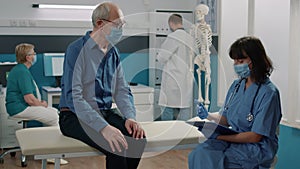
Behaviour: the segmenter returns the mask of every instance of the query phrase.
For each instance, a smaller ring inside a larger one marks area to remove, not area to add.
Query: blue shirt
[[[261,162],[271,161],[275,155],[278,149],[278,138],[276,134],[276,130],[279,125],[282,116],[281,109],[280,93],[274,84],[267,78],[260,86],[255,83],[251,84],[245,91],[245,80],[242,81],[241,84],[236,93],[234,93],[233,99],[230,99],[230,96],[233,92],[238,81],[237,79],[231,86],[228,91],[225,102],[225,105],[223,109],[220,113],[227,118],[227,122],[232,128],[234,130],[238,132],[247,132],[251,131],[264,136],[259,143],[245,144],[236,144],[237,148],[252,155],[254,157],[257,153],[257,159]],[[249,113],[253,115],[253,120],[248,120]],[[243,165],[247,165],[245,161]],[[234,158],[239,159],[239,156]],[[252,112],[250,111],[252,106]],[[231,146],[232,149],[235,146]],[[236,157],[238,155],[235,153]],[[252,163],[251,165],[256,164]]]
[[[78,39],[69,45],[65,53],[63,73],[61,84],[62,91],[60,101],[60,107],[67,107],[76,114],[79,119],[97,131],[99,131],[103,128],[108,125],[101,113],[101,111],[112,109],[111,108],[113,100],[117,105],[118,108],[125,118],[131,118],[135,119],[135,113],[136,113],[133,102],[133,98],[129,86],[125,80],[123,70],[120,63],[119,53],[114,46],[109,46],[107,54],[104,53],[90,36],[91,32],[87,32],[86,35]]]

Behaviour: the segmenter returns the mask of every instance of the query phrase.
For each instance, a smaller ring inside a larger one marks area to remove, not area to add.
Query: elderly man
[[[113,169],[117,168],[130,169],[137,168],[146,143],[145,134],[139,123],[135,121],[135,110],[133,102],[133,98],[129,87],[125,80],[120,62],[119,52],[114,45],[122,38],[122,30],[124,23],[123,14],[117,5],[110,2],[104,2],[96,7],[92,15],[93,30],[86,33],[86,35],[78,39],[69,45],[65,53],[64,72],[62,78],[62,93],[60,101],[60,110],[59,121],[61,132],[65,135],[80,140],[106,154],[106,168]],[[111,109],[113,100],[116,104],[121,113],[118,113]]]

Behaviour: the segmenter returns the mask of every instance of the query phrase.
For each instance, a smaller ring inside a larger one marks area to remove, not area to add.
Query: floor
[[[191,150],[171,150],[166,152],[154,153],[145,153],[139,165],[138,169],[184,169],[188,168],[187,159],[188,155]],[[70,163],[66,165],[61,165],[61,169],[86,169],[84,168],[93,169],[105,169],[105,156],[95,156],[93,157],[70,158],[66,160]],[[20,163],[20,159],[12,157],[8,154],[4,159],[4,164],[0,164],[0,169],[21,169]],[[41,169],[41,160],[33,160],[33,157],[27,157],[27,167],[24,169]],[[47,169],[53,169],[55,165],[51,164],[47,164]],[[20,157],[20,153],[17,153],[16,157]]]

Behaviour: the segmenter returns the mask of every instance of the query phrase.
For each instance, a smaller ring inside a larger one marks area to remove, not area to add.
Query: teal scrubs
[[[6,103],[6,108],[9,115],[12,116],[17,114],[25,110],[29,105],[25,102],[24,97],[24,95],[29,94],[33,94],[36,98],[37,96],[36,91],[36,87],[34,81],[34,80],[28,68],[23,64],[17,64],[9,73],[7,81]]]
[[[280,122],[282,116],[281,109],[280,95],[278,90],[274,84],[268,79],[262,85],[253,84],[245,90],[245,80],[242,81],[240,87],[230,100],[230,96],[235,89],[235,87],[239,80],[234,81],[227,93],[224,105],[220,113],[227,118],[228,123],[232,128],[234,130],[238,132],[244,132],[251,131],[264,136],[259,143],[234,143],[213,139],[209,139],[201,144],[189,154],[189,169],[223,169],[232,168],[255,169],[265,169],[269,168],[278,149],[278,139],[276,134],[276,130]],[[253,120],[248,120],[249,114],[253,114]]]

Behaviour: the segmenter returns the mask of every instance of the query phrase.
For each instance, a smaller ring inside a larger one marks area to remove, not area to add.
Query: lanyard
[[[228,110],[228,107],[229,105],[232,101],[234,96],[237,92],[241,84],[241,82],[246,78],[242,78],[242,80],[241,78],[237,84],[236,84],[234,89],[232,93],[231,93],[229,98],[227,102],[224,107],[224,110]]]
[[[261,86],[261,83],[259,83],[259,85],[257,89],[253,99],[252,102],[250,110],[250,112],[247,116],[247,118],[246,116],[247,121],[251,122],[254,118],[253,113],[254,102],[258,93],[259,90]]]

